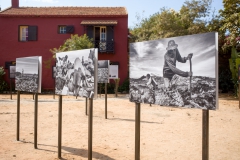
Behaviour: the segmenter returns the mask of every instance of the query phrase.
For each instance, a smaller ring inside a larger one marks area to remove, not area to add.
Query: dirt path
[[[34,101],[32,95],[21,95],[20,124],[20,141],[16,141],[16,122],[17,96],[13,95],[12,101],[10,95],[4,94],[0,96],[0,159],[7,160],[17,159],[20,160],[50,160],[57,159],[58,131],[58,95],[54,99],[52,95],[39,95],[38,112],[38,149],[34,149]],[[141,151],[140,155],[142,160],[202,160],[202,110],[198,109],[187,109],[166,107],[162,106],[141,104]],[[130,102],[127,95],[119,95],[118,99],[112,95],[108,95],[108,119],[105,119],[105,99],[103,94],[101,98],[95,99],[93,103],[93,159],[97,160],[133,160],[135,147],[135,104]],[[210,115],[209,138],[209,160],[240,160],[240,115],[239,102],[235,99],[226,95],[219,95],[219,110],[215,111],[209,111]],[[85,98],[77,98],[64,96],[63,101],[62,134],[62,158],[82,160],[88,159],[88,116],[85,115]]]

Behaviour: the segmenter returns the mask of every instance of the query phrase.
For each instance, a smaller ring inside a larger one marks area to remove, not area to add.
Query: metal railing
[[[95,48],[98,48],[98,52],[103,53],[114,53],[114,41],[93,41],[93,42],[95,46]]]

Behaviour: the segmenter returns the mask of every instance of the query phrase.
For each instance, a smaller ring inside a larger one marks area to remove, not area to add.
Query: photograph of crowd
[[[118,65],[110,65],[109,68],[109,79],[118,79]]]
[[[207,33],[161,39],[156,40],[132,43],[130,45],[130,68],[129,66],[130,74],[130,102],[153,104],[164,106],[169,106],[215,110],[218,106],[217,100],[218,94],[218,79],[217,75],[218,71],[218,43],[217,45],[218,35],[216,32]]]
[[[35,56],[31,57],[27,57],[17,58],[16,61],[15,83],[15,89],[19,91],[23,91],[37,93],[41,93],[41,82],[42,74],[41,76],[42,61],[42,57],[40,56]]]
[[[97,65],[98,51],[95,47],[91,49],[78,50],[74,51],[62,52],[56,54],[56,64],[55,87],[55,93],[59,95],[68,95],[84,97],[90,98],[94,98],[97,94],[97,81],[97,74],[96,72],[98,67]]]
[[[109,74],[109,60],[99,60],[98,63],[98,83],[109,83],[109,78],[108,80]]]
[[[16,66],[15,65],[11,65],[10,67],[9,65],[9,78],[11,79],[15,79]]]

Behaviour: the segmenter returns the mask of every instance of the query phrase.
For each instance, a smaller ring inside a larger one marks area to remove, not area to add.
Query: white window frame
[[[66,26],[61,25],[60,27],[59,25],[59,34],[66,34]]]
[[[100,26],[100,41],[106,41],[107,39],[106,26]]]

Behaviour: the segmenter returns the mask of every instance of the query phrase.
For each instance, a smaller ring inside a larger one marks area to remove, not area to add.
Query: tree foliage
[[[93,40],[89,38],[86,34],[79,36],[77,35],[79,34],[74,34],[76,35],[71,35],[71,37],[64,42],[62,46],[61,44],[59,48],[56,48],[50,49],[51,54],[52,52],[52,57],[45,61],[43,61],[44,65],[44,67],[49,69],[51,68],[52,58],[55,59],[56,57],[56,53],[61,52],[76,50],[78,50],[92,48],[94,47],[94,44],[92,42]]]
[[[220,29],[228,35],[224,42],[223,48],[225,49],[229,47],[236,47],[237,43],[240,39],[239,40],[240,32],[240,1],[238,0],[223,0],[223,3],[224,9],[219,11],[222,18],[222,25]]]
[[[238,83],[238,67],[240,63],[240,1],[238,0],[223,0],[223,6],[224,6],[223,10],[220,10],[221,20],[221,24],[220,31],[226,33],[222,42],[222,48],[224,52],[222,53],[226,54],[230,54],[231,52],[231,56],[229,60],[229,64],[230,70],[232,74],[231,80],[234,85],[234,94],[239,97],[238,92],[239,94],[238,88],[239,90]]]
[[[92,48],[94,47],[94,44],[92,43],[92,39],[89,38],[86,34],[79,36],[77,35],[79,34],[74,34],[76,35],[71,35],[71,37],[65,41],[63,45],[62,45],[58,48],[49,49],[51,50],[49,51],[53,54],[53,58],[56,58],[56,53],[61,52],[67,51],[78,50]]]
[[[2,67],[0,67],[0,93],[6,90],[8,86],[7,85],[7,84],[3,78],[3,77],[5,74],[4,68]]]
[[[180,10],[181,11],[177,11],[170,9],[164,7],[160,9],[160,11],[152,15],[148,18],[142,18],[142,20],[140,16],[136,16],[139,22],[135,27],[130,30],[132,37],[131,42],[143,41],[148,40],[152,40],[176,36],[180,36],[192,34],[202,33],[212,31],[218,31],[221,26],[220,17],[213,14],[212,12],[212,17],[210,17],[211,12],[211,6],[212,0],[194,0],[190,1],[185,1]]]

